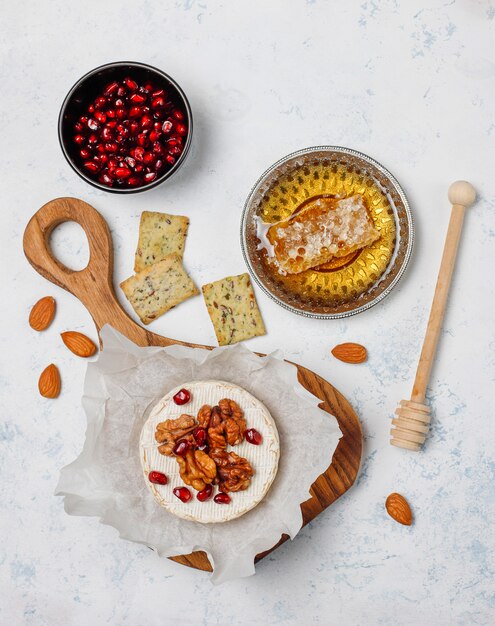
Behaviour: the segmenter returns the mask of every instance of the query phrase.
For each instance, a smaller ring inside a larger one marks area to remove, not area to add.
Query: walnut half
[[[217,466],[217,476],[216,481],[221,491],[228,492],[235,492],[247,489],[249,487],[254,471],[248,460],[239,456],[233,452],[228,452],[222,449],[212,449],[209,454]]]
[[[203,490],[207,484],[212,483],[216,476],[217,472],[215,463],[205,452],[198,450],[189,450],[184,457],[178,456],[176,458],[180,468],[180,475],[185,484],[189,485],[198,491]]]
[[[167,420],[158,424],[156,428],[155,435],[156,441],[162,445],[158,446],[158,451],[162,454],[168,456],[172,455],[174,446],[177,441],[181,439],[192,440],[192,432],[196,423],[194,417],[183,413],[179,418]]]

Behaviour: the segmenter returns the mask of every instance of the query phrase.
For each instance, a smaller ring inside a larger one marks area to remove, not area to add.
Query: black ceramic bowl
[[[77,174],[87,182],[95,187],[108,192],[128,194],[142,192],[155,187],[173,175],[183,163],[188,153],[191,144],[193,124],[191,108],[186,96],[181,88],[170,76],[158,69],[145,64],[134,62],[113,62],[93,69],[76,82],[65,98],[60,111],[58,123],[58,136],[63,153],[69,164]],[[183,138],[183,149],[174,164],[164,168],[153,181],[137,187],[111,187],[100,182],[83,168],[83,160],[79,154],[79,147],[74,141],[75,132],[74,125],[81,115],[85,115],[89,105],[103,90],[110,82],[122,80],[128,76],[141,85],[150,82],[156,87],[163,88],[172,102],[184,115],[184,122],[187,126],[187,133]]]

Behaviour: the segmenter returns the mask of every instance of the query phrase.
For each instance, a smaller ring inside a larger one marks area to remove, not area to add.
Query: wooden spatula
[[[448,197],[452,205],[451,215],[441,263],[425,337],[410,400],[402,400],[396,411],[397,417],[392,420],[391,438],[390,443],[395,446],[415,451],[419,451],[424,442],[429,429],[430,417],[430,408],[425,402],[426,391],[440,334],[455,262],[462,229],[465,209],[471,205],[476,199],[476,192],[472,185],[465,181],[456,181],[449,187]]]

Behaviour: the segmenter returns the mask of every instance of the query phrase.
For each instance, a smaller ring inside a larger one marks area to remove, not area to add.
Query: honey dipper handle
[[[471,184],[465,181],[457,181],[450,186],[448,195],[452,205],[451,215],[438,277],[424,341],[413,387],[411,398],[412,402],[423,403],[440,334],[460,238],[462,230],[465,208],[473,203],[477,195]]]

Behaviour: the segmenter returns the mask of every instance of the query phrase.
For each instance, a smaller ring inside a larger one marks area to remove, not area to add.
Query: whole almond
[[[410,526],[412,523],[412,514],[411,509],[406,499],[401,495],[397,493],[392,493],[387,497],[385,505],[387,512],[393,519],[401,524]]]
[[[32,328],[37,331],[42,331],[48,328],[54,318],[56,307],[56,303],[53,297],[48,296],[37,301],[31,310],[29,317],[29,323]]]
[[[365,347],[356,343],[344,343],[334,347],[332,351],[331,351],[334,357],[344,362],[354,364],[363,363],[367,358],[367,351]]]
[[[60,394],[61,384],[61,380],[59,370],[54,364],[51,364],[45,368],[41,374],[38,383],[39,392],[43,397],[50,398],[56,398]]]
[[[67,331],[61,334],[62,339],[67,348],[76,355],[85,358],[92,356],[96,351],[96,346],[93,341],[84,334],[74,331]]]

